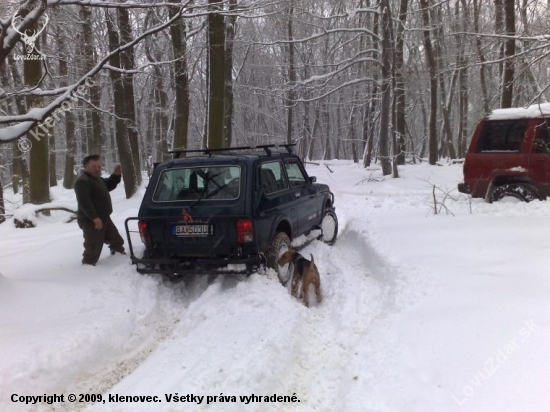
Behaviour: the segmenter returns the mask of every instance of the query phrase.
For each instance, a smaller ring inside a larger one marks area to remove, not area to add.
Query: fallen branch
[[[63,211],[72,214],[71,218],[66,222],[69,223],[75,220],[77,212],[73,210],[66,207],[60,206],[50,207],[44,207],[34,210],[34,213],[37,217],[39,213],[45,214],[49,214],[49,212],[54,211]],[[32,220],[23,218],[24,219],[19,219],[16,217],[14,217],[14,224],[16,228],[33,228],[37,226]]]

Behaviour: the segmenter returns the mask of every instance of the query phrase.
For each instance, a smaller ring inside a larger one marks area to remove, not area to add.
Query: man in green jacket
[[[117,165],[109,178],[101,178],[101,161],[99,155],[89,155],[83,159],[84,170],[82,174],[76,181],[74,187],[78,204],[77,219],[79,226],[83,230],[84,242],[84,250],[82,264],[95,266],[100,256],[104,243],[108,245],[112,254],[118,253],[125,254],[124,241],[110,217],[113,210],[109,192],[115,189],[121,180],[121,166]]]

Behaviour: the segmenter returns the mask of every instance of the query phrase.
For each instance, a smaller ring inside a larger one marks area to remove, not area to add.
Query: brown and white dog
[[[308,260],[294,250],[289,250],[281,255],[277,262],[281,266],[290,263],[293,265],[293,271],[291,287],[291,295],[299,299],[302,299],[306,307],[309,307],[309,298],[308,293],[310,285],[314,285],[317,302],[318,303],[322,302],[322,297],[319,272],[314,262],[313,256],[310,254],[311,260]],[[301,281],[300,296],[297,296],[298,288]]]

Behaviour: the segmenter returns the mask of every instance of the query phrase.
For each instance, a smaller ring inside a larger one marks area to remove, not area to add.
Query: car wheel
[[[284,253],[289,250],[291,246],[291,242],[287,234],[283,232],[277,232],[268,247],[266,255],[267,261],[267,266],[273,268],[277,273],[278,278],[283,285],[286,285],[290,279],[291,275],[291,263],[279,267],[278,261],[279,257]]]
[[[530,185],[520,184],[505,184],[498,186],[494,187],[490,195],[490,199],[491,203],[497,201],[516,201],[529,202],[539,198],[538,197],[534,189]]]
[[[338,232],[338,220],[336,215],[334,209],[330,208],[331,209],[326,209],[325,213],[321,222],[322,236],[321,234],[320,240],[329,245],[333,245],[336,241],[337,236]]]

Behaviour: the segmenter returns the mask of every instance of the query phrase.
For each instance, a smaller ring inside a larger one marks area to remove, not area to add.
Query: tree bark
[[[134,165],[134,177],[138,187],[141,183],[141,166],[139,146],[139,135],[138,131],[134,97],[133,74],[129,73],[123,73],[121,77],[121,82],[124,99],[123,106],[125,122],[125,126],[127,130],[131,151],[132,158]],[[132,29],[128,10],[124,8],[118,8],[117,11],[119,23],[120,35],[120,43],[125,44],[133,41]],[[132,48],[120,53],[120,68],[127,70],[134,70],[134,52]]]
[[[85,70],[89,71],[97,60],[94,44],[94,37],[92,31],[92,25],[93,19],[91,9],[85,6],[81,6],[79,10],[82,27],[81,47],[85,61]],[[102,149],[103,131],[100,114],[95,108],[91,107],[86,114],[90,121],[91,127],[90,139],[88,141],[88,145],[89,153],[101,155]],[[100,107],[101,103],[101,87],[98,79],[94,85],[88,88],[90,101],[95,107]]]
[[[173,65],[175,92],[174,125],[174,137],[172,147],[175,149],[188,149],[188,143],[189,114],[190,102],[189,79],[187,53],[186,22],[182,19],[170,26],[170,30],[172,45],[175,61]],[[171,18],[179,12],[177,8],[171,7],[169,10]]]
[[[503,91],[502,89],[501,108],[508,108],[512,107],[513,95],[514,66],[515,44],[515,39],[509,37],[505,42],[504,55],[505,61],[504,59],[502,82]],[[504,0],[505,29],[507,36],[515,36],[515,0]]]
[[[132,148],[130,143],[129,132],[125,119],[127,113],[125,105],[125,91],[120,72],[115,70],[111,70],[110,75],[113,85],[115,121],[115,134],[119,157],[123,172],[123,178],[126,196],[129,199],[137,190],[139,185],[137,177],[138,170],[135,169],[135,163],[132,154]],[[109,47],[111,51],[117,49],[120,45],[120,39],[112,20],[110,13],[106,10],[106,21],[109,43]],[[110,64],[116,68],[121,68],[121,58],[118,54],[111,58]]]
[[[395,68],[396,81],[395,94],[395,114],[396,118],[395,123],[395,133],[398,143],[398,149],[396,161],[398,165],[404,165],[406,148],[405,140],[406,118],[406,95],[403,71],[404,61],[404,34],[409,0],[401,0],[399,12],[399,22],[397,26],[396,41]]]
[[[18,146],[18,142],[14,140],[13,147],[13,153],[17,153],[19,155],[14,155],[13,159],[14,167],[14,175],[12,179],[14,191],[14,193],[18,193],[19,179],[21,177],[22,189],[22,197],[23,203],[28,203],[30,200],[30,193],[29,172],[26,154],[21,152]],[[23,81],[12,55],[8,55],[8,64],[11,69],[10,71],[15,85],[23,85]],[[17,112],[23,115],[26,111],[26,99],[18,96],[14,99]]]
[[[504,0],[494,0],[495,10],[495,34],[504,34]],[[498,50],[499,50],[498,57],[500,61],[504,56],[504,44],[502,40],[497,40]],[[499,79],[502,79],[503,73],[503,63],[502,61],[498,63],[499,75]]]
[[[423,31],[423,39],[430,80],[430,108],[428,134],[429,146],[429,165],[435,165],[437,160],[437,84],[437,67],[434,55],[430,33],[431,26],[429,10],[429,4],[428,0],[419,0],[422,9]]]
[[[168,114],[168,97],[163,84],[163,73],[159,64],[153,64],[152,68],[155,74],[152,84],[154,84],[150,99],[156,103],[150,110],[150,125],[153,130],[153,143],[156,149],[156,156],[155,161],[159,162],[163,162],[169,159],[167,142],[168,136],[169,123]],[[147,58],[151,63],[156,63],[161,60],[161,56],[154,56],[152,51],[151,43],[146,42],[144,47]]]
[[[224,128],[223,132],[224,146],[230,148],[233,140],[233,117],[234,107],[233,76],[233,65],[234,43],[236,28],[236,14],[229,14],[226,18],[225,56],[224,81]],[[229,13],[235,13],[237,6],[237,0],[229,0]]]
[[[326,129],[325,133],[324,152],[323,159],[328,160],[332,159],[331,137],[330,126],[330,98],[328,97],[326,98],[327,102],[323,106],[322,114],[323,118],[322,124]]]
[[[208,147],[213,149],[225,147],[225,142],[223,138],[224,116],[224,101],[225,59],[225,25],[223,15],[216,11],[220,11],[219,0],[208,0],[210,13],[208,17],[209,57],[209,92],[208,115]]]
[[[71,111],[65,111],[65,133],[66,147],[63,180],[63,187],[66,189],[72,189],[74,185],[75,177],[74,171],[76,151],[75,131],[74,118]],[[68,65],[67,58],[63,57],[59,61],[59,75],[61,79],[61,86],[68,86]],[[60,56],[68,56],[68,53],[64,37],[64,33],[62,33],[59,27],[56,33],[56,39]]]
[[[378,70],[374,70],[373,79],[376,81],[371,85],[368,102],[365,106],[365,112],[363,118],[363,141],[367,143],[364,149],[363,160],[363,165],[365,168],[370,166],[372,161],[374,149],[374,142],[378,100]],[[375,13],[373,17],[373,31],[376,35],[380,35],[379,14]],[[374,41],[372,47],[375,50],[379,49],[378,41]],[[377,53],[373,51],[373,58],[379,58]],[[369,74],[365,65],[365,75]]]
[[[34,130],[36,134],[30,133],[26,136],[32,142],[32,147],[30,151],[30,176],[29,183],[30,195],[29,202],[36,204],[42,204],[50,201],[49,184],[49,140],[46,125],[42,128],[35,126]],[[24,82],[27,87],[34,87],[39,83],[42,76],[42,62],[39,60],[25,60],[23,65],[24,69]],[[31,95],[26,96],[27,110],[37,107],[41,107],[43,98]],[[39,59],[39,55],[34,48],[31,54]],[[35,24],[30,30],[35,30],[39,27]]]
[[[479,36],[475,36],[475,43],[477,55],[480,62],[479,71],[481,94],[483,108],[483,112],[486,116],[490,112],[487,88],[487,83],[485,75],[485,56],[483,52],[481,40]],[[479,9],[480,5],[478,3],[479,0],[473,0],[473,9],[474,17],[473,21],[474,27],[474,33],[479,33]],[[463,8],[466,8],[465,1],[463,1]]]
[[[291,145],[293,134],[293,122],[295,105],[296,95],[295,88],[296,86],[297,76],[295,64],[295,59],[294,32],[293,24],[294,14],[294,0],[291,0],[288,12],[287,30],[288,50],[288,74],[289,80],[286,107],[287,105],[287,143]]]
[[[379,154],[383,175],[388,175],[392,173],[392,167],[389,155],[389,130],[391,110],[391,65],[392,57],[391,34],[391,29],[390,25],[392,25],[389,1],[387,0],[380,1],[381,15],[382,55],[381,53],[382,65],[382,86],[381,90],[382,96],[381,100],[380,121],[379,148]]]
[[[438,67],[438,72],[439,90],[441,111],[443,119],[443,127],[444,133],[441,133],[440,156],[447,156],[451,159],[456,159],[456,153],[453,141],[453,137],[451,121],[451,104],[447,105],[447,97],[444,68],[446,67],[445,55],[444,51],[446,48],[444,42],[444,35],[441,25],[436,31],[436,38],[434,41],[436,60]],[[449,99],[451,102],[454,89],[454,83],[456,83],[456,71],[453,73],[449,88]],[[462,44],[460,44],[457,60],[459,64],[462,60],[463,53]],[[442,17],[440,11],[436,19],[441,21]]]
[[[49,137],[49,187],[53,187],[57,186],[57,178],[56,157],[56,144],[54,134],[53,132]]]
[[[308,154],[308,150],[309,144],[312,138],[312,134],[310,120],[310,108],[311,104],[308,100],[311,98],[311,93],[309,89],[304,90],[304,98],[303,111],[304,111],[302,131],[301,135],[299,149],[300,147],[300,154],[302,158],[306,158]],[[304,79],[310,78],[310,67],[309,62],[304,64],[304,69],[303,73]]]

